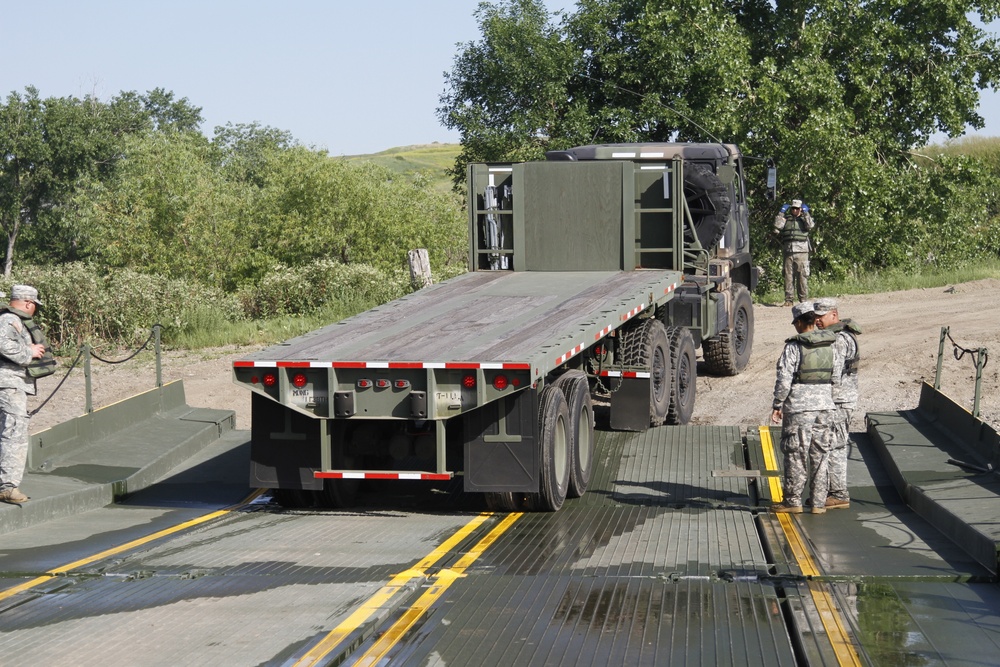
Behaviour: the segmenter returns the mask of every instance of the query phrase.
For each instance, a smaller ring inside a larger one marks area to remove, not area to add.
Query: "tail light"
[[[274,387],[277,383],[277,375],[274,373],[265,373],[263,376],[262,384],[267,387]]]
[[[307,377],[301,373],[297,373],[292,379],[292,384],[297,388],[304,387],[307,383]]]
[[[509,381],[506,375],[500,374],[494,376],[492,383],[493,387],[498,390],[502,390],[506,389],[509,385]]]
[[[476,376],[472,374],[468,375],[465,375],[462,380],[462,384],[464,388],[471,389],[476,387]]]

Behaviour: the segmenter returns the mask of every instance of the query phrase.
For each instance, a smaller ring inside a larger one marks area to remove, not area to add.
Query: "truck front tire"
[[[712,375],[733,376],[743,371],[749,363],[753,345],[754,321],[753,301],[746,286],[737,283],[732,286],[730,293],[731,305],[729,326],[714,337],[703,342],[703,350],[707,369]]]

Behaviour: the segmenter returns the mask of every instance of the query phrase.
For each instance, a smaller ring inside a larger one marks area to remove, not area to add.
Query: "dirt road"
[[[1000,426],[1000,329],[992,316],[999,311],[1000,280],[988,279],[941,288],[844,297],[840,299],[840,316],[852,318],[862,326],[861,399],[852,430],[863,430],[865,412],[915,408],[921,381],[933,382],[941,327],[950,327],[951,337],[964,349],[988,348],[994,357],[985,367],[982,380],[981,418],[995,426]],[[789,307],[755,305],[755,335],[752,359],[744,374],[731,378],[699,376],[694,423],[754,426],[765,423],[769,415],[774,378],[774,367],[785,338],[794,334]],[[231,362],[257,348],[220,348],[195,352],[167,352],[163,361],[163,382],[183,380],[188,405],[236,410],[238,429],[249,429],[249,394],[231,382]],[[155,370],[152,354],[144,353],[135,360],[116,366],[93,361],[93,404],[96,409],[155,386]],[[83,372],[76,368],[54,398],[31,420],[33,433],[85,412]],[[951,344],[947,343],[941,389],[971,411],[974,397],[975,364],[970,353],[956,361]],[[54,390],[65,371],[40,381],[39,396],[29,401],[32,410]]]

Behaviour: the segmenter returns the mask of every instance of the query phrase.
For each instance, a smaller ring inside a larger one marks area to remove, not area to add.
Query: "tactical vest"
[[[779,237],[782,242],[803,241],[808,241],[809,239],[805,216],[787,216],[785,224],[780,232]]]
[[[828,329],[799,334],[786,340],[799,343],[801,354],[800,366],[793,379],[793,383],[806,384],[832,384],[834,355],[833,344],[836,339],[836,334]]]
[[[853,339],[855,346],[854,348],[855,352],[851,357],[844,360],[844,375],[857,375],[860,361],[860,349],[857,338],[862,332],[859,326],[849,319],[843,319],[825,329],[834,332],[846,331],[849,336]]]
[[[33,343],[45,345],[45,351],[42,357],[37,359],[32,359],[26,369],[27,374],[32,378],[46,377],[56,372],[57,363],[49,349],[48,342],[42,329],[27,313],[18,309],[7,306],[0,309],[0,313],[9,312],[18,316],[29,333]]]

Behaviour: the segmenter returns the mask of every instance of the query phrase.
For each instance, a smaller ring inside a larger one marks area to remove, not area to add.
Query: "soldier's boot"
[[[30,498],[24,494],[16,487],[6,487],[0,491],[0,502],[4,502],[19,505],[28,500]]]
[[[774,513],[802,513],[803,509],[801,505],[791,505],[785,502],[773,504],[771,508]]]

